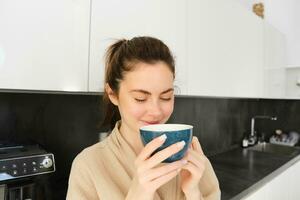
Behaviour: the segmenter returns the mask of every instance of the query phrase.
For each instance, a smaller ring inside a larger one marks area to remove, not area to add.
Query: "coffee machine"
[[[24,145],[9,143],[0,142],[0,200],[35,200],[46,199],[38,195],[40,194],[39,188],[42,186],[35,181],[40,177],[55,172],[55,162],[53,154],[46,151],[38,145]]]

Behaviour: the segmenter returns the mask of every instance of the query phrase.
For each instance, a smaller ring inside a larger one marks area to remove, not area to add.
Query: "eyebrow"
[[[132,92],[139,92],[143,93],[147,95],[150,95],[151,93],[145,90],[140,89],[137,89],[129,91]],[[170,88],[166,90],[161,93],[162,94],[169,93],[167,92],[174,91],[174,89],[172,88]]]

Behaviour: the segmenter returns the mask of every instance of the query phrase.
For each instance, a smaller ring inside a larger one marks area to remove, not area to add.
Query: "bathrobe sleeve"
[[[67,200],[99,200],[96,190],[93,183],[92,182],[91,174],[89,169],[83,157],[76,157],[73,162],[69,179],[69,183],[67,195]]]

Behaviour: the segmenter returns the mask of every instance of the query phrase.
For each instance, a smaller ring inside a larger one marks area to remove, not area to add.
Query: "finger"
[[[168,147],[156,153],[151,157],[147,160],[146,159],[146,163],[145,163],[148,169],[153,167],[160,163],[169,157],[180,151],[185,146],[185,142],[183,141],[170,145],[169,147]]]
[[[198,167],[201,168],[204,166],[205,166],[205,162],[206,162],[205,156],[200,155],[199,152],[193,151],[194,150],[189,150],[187,155],[185,157],[186,160]]]
[[[199,141],[197,137],[194,136],[192,142],[193,149],[200,153],[200,154],[204,155],[204,154]]]
[[[170,172],[152,181],[151,183],[154,187],[158,188],[160,187],[169,181],[177,175],[180,171],[181,170],[174,170]]]
[[[166,135],[164,134],[154,139],[146,145],[138,156],[137,159],[139,161],[143,161],[149,158],[154,151],[158,148],[164,143],[166,139]]]
[[[187,164],[187,160],[180,160],[169,164],[167,164],[161,167],[156,168],[149,170],[145,176],[145,180],[147,181],[151,181],[160,177],[171,172],[172,171],[182,168],[183,165]]]
[[[205,169],[205,167],[203,166],[199,168],[199,167],[194,165],[193,163],[189,162],[187,164],[182,167],[182,169],[184,169],[188,171],[192,174],[192,178],[195,179],[199,180],[202,176]]]

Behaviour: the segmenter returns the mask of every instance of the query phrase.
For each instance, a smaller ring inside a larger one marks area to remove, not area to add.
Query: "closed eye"
[[[135,98],[135,101],[140,102],[145,102],[147,100],[145,99],[139,99]]]
[[[169,101],[173,98],[161,98],[161,100],[165,101]]]

